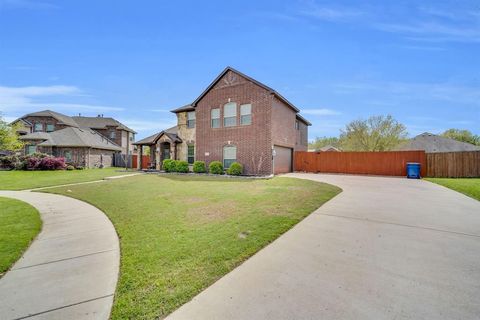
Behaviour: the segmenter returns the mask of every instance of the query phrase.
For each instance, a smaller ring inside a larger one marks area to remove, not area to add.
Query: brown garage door
[[[293,149],[284,147],[278,146],[274,146],[275,153],[274,160],[274,174],[278,174],[283,173],[292,172],[292,150]]]

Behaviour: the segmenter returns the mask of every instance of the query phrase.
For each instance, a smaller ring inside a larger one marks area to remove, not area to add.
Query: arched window
[[[232,163],[235,162],[236,162],[237,147],[232,145],[228,145],[223,147],[223,165],[225,169],[229,168]]]
[[[237,104],[234,102],[230,102],[224,105],[224,114],[223,112],[224,118],[224,127],[236,126],[237,124]]]

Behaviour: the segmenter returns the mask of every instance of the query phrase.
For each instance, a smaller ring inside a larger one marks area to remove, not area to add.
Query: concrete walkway
[[[328,182],[341,187],[344,191],[305,219],[292,229],[172,314],[168,319],[372,319],[478,319],[480,314],[480,202],[440,186],[424,181],[395,178],[305,174],[290,174],[289,176]]]
[[[102,211],[82,201],[59,195],[21,191],[0,191],[0,196],[14,198],[27,202],[39,210],[43,223],[42,231],[23,256],[0,280],[0,319],[108,319],[110,312],[118,276],[120,255],[118,237],[112,224]]]

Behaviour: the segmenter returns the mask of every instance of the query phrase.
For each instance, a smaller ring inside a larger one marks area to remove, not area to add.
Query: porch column
[[[155,151],[155,156],[156,170],[160,170],[161,166],[161,153],[160,144],[158,143],[153,146]]]
[[[142,169],[141,166],[143,154],[143,145],[139,145],[138,151],[137,162],[137,170],[141,170]]]

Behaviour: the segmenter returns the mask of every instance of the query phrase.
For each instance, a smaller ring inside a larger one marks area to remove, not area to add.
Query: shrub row
[[[67,168],[64,157],[56,157],[50,156],[46,154],[40,153],[35,153],[30,155],[24,156],[18,156],[14,155],[2,157],[0,157],[0,167],[4,169],[27,170],[63,170]]]
[[[163,169],[167,172],[173,172],[188,173],[189,171],[188,163],[186,161],[169,159],[165,159],[163,162]],[[212,161],[209,165],[208,172],[212,174],[216,174],[220,175],[224,173],[224,169],[222,163],[219,161]],[[243,167],[239,162],[235,162],[225,171],[230,175],[241,175],[243,172]],[[206,165],[204,161],[195,161],[193,165],[193,173],[207,173]]]

